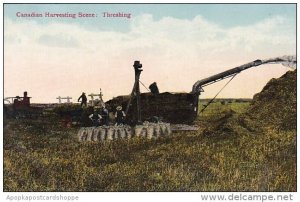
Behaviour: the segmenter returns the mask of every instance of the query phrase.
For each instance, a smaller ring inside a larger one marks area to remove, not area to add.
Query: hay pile
[[[249,109],[246,114],[250,118],[258,123],[263,127],[268,126],[274,127],[281,130],[291,130],[296,129],[297,123],[297,75],[296,71],[290,71],[285,74],[281,77],[277,79],[271,79],[263,89],[261,92],[255,95]]]
[[[282,134],[289,131],[294,133],[297,126],[297,88],[296,83],[297,75],[296,71],[290,71],[279,78],[270,80],[260,93],[257,93],[246,112],[241,114],[235,114],[235,112],[231,110],[227,111],[222,111],[217,120],[209,122],[209,126],[204,129],[204,135],[212,136],[214,133],[216,136],[240,134],[265,134],[266,129],[270,129],[283,132],[277,134]]]

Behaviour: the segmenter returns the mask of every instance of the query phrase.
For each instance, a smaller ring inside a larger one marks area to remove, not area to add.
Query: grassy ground
[[[17,120],[7,119],[4,123],[4,191],[296,191],[296,130],[281,131],[272,127],[261,127],[243,114],[247,109],[250,103],[234,103],[228,104],[212,103],[195,123],[201,127],[198,131],[174,133],[168,137],[150,140],[136,138],[128,140],[119,140],[101,143],[78,143],[75,137],[77,132],[77,128],[64,128],[56,118],[44,118],[38,121],[34,120]]]

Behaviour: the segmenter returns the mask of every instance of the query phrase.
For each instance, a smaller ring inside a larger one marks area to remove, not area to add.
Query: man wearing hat
[[[119,125],[124,124],[125,122],[125,116],[126,116],[124,111],[122,111],[122,106],[119,106],[115,109],[117,109],[116,114],[115,112],[116,124]]]
[[[92,121],[94,126],[96,127],[100,126],[101,121],[102,117],[99,113],[98,108],[95,107],[94,109],[94,113],[89,115],[89,117]]]
[[[84,92],[83,92],[81,96],[78,98],[78,103],[81,98],[81,108],[84,104],[86,108],[87,104],[87,98]]]

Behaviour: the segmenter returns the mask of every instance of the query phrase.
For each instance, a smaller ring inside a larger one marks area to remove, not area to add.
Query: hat
[[[119,110],[122,110],[122,106],[119,106],[115,109]]]

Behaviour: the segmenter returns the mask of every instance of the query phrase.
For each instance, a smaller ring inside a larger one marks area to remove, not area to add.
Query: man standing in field
[[[93,126],[97,127],[100,126],[102,117],[99,112],[98,110],[99,109],[95,107],[94,109],[94,113],[89,115],[89,117],[91,120],[93,124]]]
[[[105,125],[109,125],[109,113],[104,104],[101,109],[101,114],[104,126]]]
[[[120,125],[125,123],[125,116],[126,116],[124,111],[122,111],[122,106],[119,106],[116,108],[117,110],[115,114],[116,121],[116,125]]]

